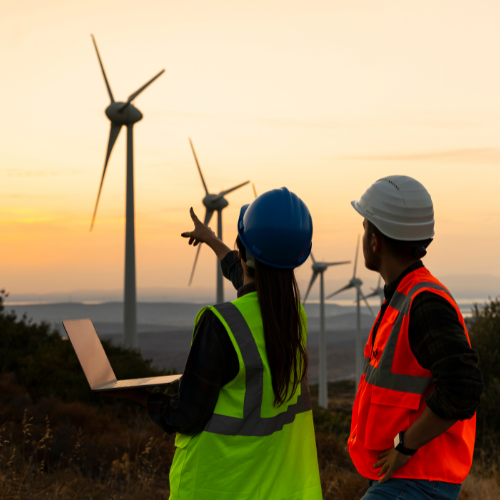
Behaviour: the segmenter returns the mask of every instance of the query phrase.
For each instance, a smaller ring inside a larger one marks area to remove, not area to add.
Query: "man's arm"
[[[427,444],[437,437],[445,432],[455,424],[459,420],[454,420],[444,419],[437,415],[427,406],[422,414],[409,428],[404,434],[404,446],[411,450],[416,450]]]
[[[444,419],[435,414],[428,406],[422,414],[409,428],[404,434],[404,447],[413,450],[417,450],[445,432],[458,421]],[[379,481],[380,484],[386,482],[397,470],[408,462],[413,457],[410,455],[405,455],[393,448],[376,455],[379,460],[372,466],[376,469],[381,467],[378,476],[384,476]]]
[[[420,365],[431,371],[433,378],[432,383],[434,390],[427,395],[426,400],[427,405],[434,413],[447,420],[464,420],[472,418],[478,407],[483,387],[482,373],[477,366],[478,360],[478,354],[470,346],[455,309],[446,299],[432,292],[423,292],[414,299],[410,312],[409,325],[409,340],[411,349]]]

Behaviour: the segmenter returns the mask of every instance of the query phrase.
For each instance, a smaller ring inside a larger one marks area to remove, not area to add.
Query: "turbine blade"
[[[127,102],[122,105],[118,110],[120,112],[124,110],[134,99],[154,81],[165,72],[165,68],[156,75],[145,84],[141,87],[135,92],[128,97]]]
[[[91,224],[90,231],[92,231],[94,224],[100,197],[107,168],[107,167],[111,153],[118,136],[121,129],[122,125],[117,125],[112,123],[110,129],[106,156],[101,180],[92,220]]]
[[[195,160],[201,179],[203,186],[207,195],[209,194],[206,183],[205,182],[200,166],[198,160],[194,147],[190,138],[189,137],[189,141]]]
[[[194,263],[191,274],[188,286],[191,286],[196,266],[200,251],[202,243],[200,243],[197,250]]]
[[[310,256],[311,254],[311,258],[313,262],[313,263],[317,263],[316,262],[313,255],[312,250],[311,252]]]
[[[349,284],[340,289],[326,297],[326,299],[328,299],[344,291],[354,287],[354,285],[353,285],[349,283]]]
[[[252,186],[255,198],[257,198],[258,197],[256,189],[254,183],[252,183]]]
[[[315,272],[314,272],[311,279],[310,283],[305,296],[303,300],[303,304],[305,304],[308,297],[310,291],[319,273]]]
[[[377,288],[380,288],[381,280],[381,276],[380,274],[378,280],[377,284]]]
[[[208,225],[213,215],[214,211],[215,210],[209,210],[207,209],[205,214],[204,223],[206,225]]]
[[[220,192],[217,198],[218,199],[219,199],[228,194],[238,189],[243,186],[248,184],[251,181],[245,181],[245,182],[231,188],[227,190]]]
[[[356,251],[355,261],[354,268],[353,277],[354,279],[356,275],[357,265],[359,250],[360,237],[358,234],[357,246]]]
[[[331,266],[340,265],[348,264],[352,261],[341,261],[343,262],[338,262],[326,263],[327,266]]]
[[[370,298],[376,296],[378,296],[378,292],[376,290],[374,291],[368,295],[367,294],[366,298]]]
[[[358,291],[360,295],[363,299],[367,307],[372,315],[373,316],[375,316],[373,311],[368,303],[367,298],[366,298],[361,290],[361,288],[358,288]]]
[[[98,49],[98,48],[94,37],[92,33],[91,36],[97,55],[102,72],[108,92],[111,102],[114,103],[114,98],[107,78],[101,58]]]

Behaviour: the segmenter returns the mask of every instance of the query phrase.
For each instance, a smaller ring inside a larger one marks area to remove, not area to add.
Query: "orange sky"
[[[436,205],[436,238],[426,262],[436,274],[496,274],[500,249],[500,167],[500,36],[498,28],[499,1],[426,0],[260,1],[247,2],[213,1],[23,1],[3,1],[0,19],[0,47],[2,111],[0,126],[0,285],[14,294],[94,289],[119,289],[123,284],[124,230],[125,135],[122,131],[110,161],[94,232],[88,231],[103,164],[109,124],[103,112],[109,101],[90,37],[94,32],[115,98],[121,101],[164,67],[167,71],[134,102],[146,117],[135,127],[137,271],[138,287],[186,287],[195,252],[178,235],[190,227],[189,206],[203,216],[201,185],[187,139],[192,136],[209,188],[215,192],[250,179],[260,192],[284,185],[305,199],[314,219],[314,253],[319,259],[352,259],[361,220],[349,205],[375,180],[391,173],[415,176],[429,189]],[[224,239],[232,247],[239,207],[254,198],[250,186],[228,195],[229,206],[224,213]],[[203,249],[194,282],[195,286],[211,286],[215,279],[213,256]],[[349,277],[350,265],[330,271],[335,278]],[[376,280],[372,273],[362,269],[361,276],[370,286]],[[304,284],[310,274],[309,265],[298,272]]]

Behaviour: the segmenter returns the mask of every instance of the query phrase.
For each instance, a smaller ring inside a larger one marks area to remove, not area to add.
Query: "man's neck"
[[[388,285],[394,281],[409,267],[419,261],[418,259],[414,259],[402,261],[390,258],[385,261],[381,262],[379,272],[386,285]]]

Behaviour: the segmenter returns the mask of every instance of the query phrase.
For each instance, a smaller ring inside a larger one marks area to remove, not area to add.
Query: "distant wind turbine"
[[[373,316],[373,312],[361,290],[361,287],[363,283],[360,279],[356,277],[357,263],[358,259],[360,238],[358,236],[353,275],[348,284],[330,295],[326,298],[328,299],[346,290],[354,288],[356,291],[357,317],[356,346],[355,351],[356,355],[355,360],[355,368],[356,384],[359,384],[363,368],[363,347],[361,339],[361,322],[360,301],[362,298]]]
[[[320,276],[320,325],[319,348],[319,406],[326,408],[328,407],[327,374],[327,367],[326,344],[325,333],[324,282],[324,273],[328,267],[350,263],[350,261],[334,262],[316,262],[311,251],[311,258],[313,262],[312,268],[313,272],[310,283],[303,301],[304,305],[305,304],[311,289],[319,274]]]
[[[255,198],[257,198],[258,197],[257,192],[255,186],[254,182],[253,184],[252,182],[252,186]]]
[[[367,299],[373,297],[378,296],[382,304],[385,300],[384,289],[381,285],[381,276],[379,275],[377,286],[376,288],[372,288],[372,293],[366,296]]]
[[[106,109],[105,112],[111,123],[106,155],[90,229],[92,231],[94,224],[107,167],[112,150],[123,125],[127,127],[126,190],[126,226],[125,259],[124,306],[124,326],[123,341],[125,347],[133,348],[137,347],[136,290],[135,246],[134,201],[134,167],[133,144],[133,125],[143,118],[142,114],[131,102],[155,80],[164,73],[164,69],[128,97],[127,102],[115,102],[94,37],[91,35],[111,103]]]
[[[214,211],[218,211],[218,223],[217,234],[218,238],[222,240],[222,210],[227,207],[229,203],[225,198],[226,195],[251,182],[247,181],[217,194],[210,194],[204,179],[198,160],[192,141],[189,138],[189,141],[200,176],[203,187],[205,191],[205,196],[202,201],[206,209],[204,220],[204,224],[208,225],[213,215]],[[216,259],[216,304],[224,303],[223,280],[222,271],[218,259]],[[197,250],[193,267],[189,282],[189,286],[191,285],[201,247],[201,242]]]

